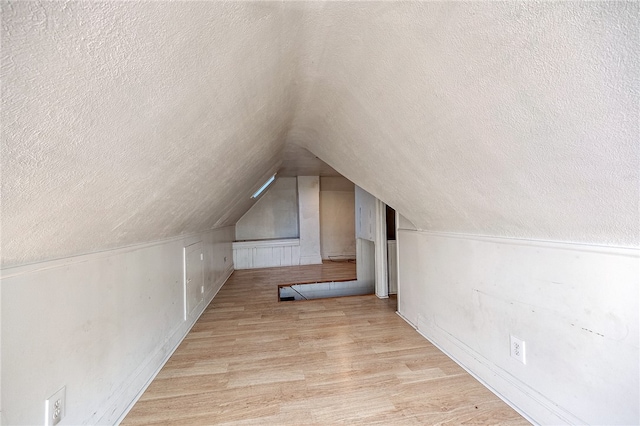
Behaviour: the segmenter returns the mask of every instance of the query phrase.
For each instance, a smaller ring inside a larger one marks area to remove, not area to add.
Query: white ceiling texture
[[[155,240],[235,223],[251,205],[250,195],[270,174],[342,174],[396,209],[423,230],[626,246],[639,246],[639,2],[6,2],[2,3],[2,260],[5,267]]]

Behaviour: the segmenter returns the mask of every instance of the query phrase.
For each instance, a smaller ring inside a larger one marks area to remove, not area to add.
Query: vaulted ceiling
[[[426,230],[631,246],[639,246],[639,93],[638,2],[40,2],[4,1],[2,7],[2,259],[4,267],[155,240],[234,223],[251,205],[250,195],[270,174],[341,174],[397,209],[420,228]]]

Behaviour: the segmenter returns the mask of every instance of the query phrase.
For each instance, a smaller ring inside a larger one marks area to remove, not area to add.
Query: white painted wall
[[[355,220],[355,191],[353,183],[342,177],[320,177],[320,226],[321,254],[323,259],[355,259],[356,255]]]
[[[264,240],[240,242],[233,242],[233,253],[234,266],[235,270],[289,266],[300,265],[300,239],[285,239],[281,240]]]
[[[281,166],[285,142],[306,148],[355,183],[391,205],[421,230],[636,247],[640,246],[637,64],[640,60],[637,41],[639,2],[65,2],[3,1],[1,6],[2,79],[2,264],[4,268],[160,239],[236,222],[249,208],[252,189]],[[573,257],[557,267],[555,249],[533,250],[511,262],[511,249],[484,246],[481,254],[445,250],[439,255],[440,243],[417,241],[401,237],[400,298],[408,315],[427,314],[435,302],[452,311],[438,323],[455,324],[450,339],[492,361],[488,365],[527,382],[482,345],[505,343],[485,328],[477,334],[487,343],[475,342],[468,334],[469,319],[449,319],[455,312],[473,318],[489,315],[484,307],[469,308],[473,289],[495,283],[508,296],[525,290],[522,300],[536,305],[565,301],[559,312],[585,320],[584,303],[595,316],[609,312],[618,317],[638,295],[612,302],[583,272],[595,277],[618,270],[599,260],[574,268]],[[87,343],[83,357],[98,344],[97,361],[119,352],[118,327],[139,317],[132,305],[116,303],[95,275],[76,270],[71,270],[72,284],[60,275],[23,286],[2,285],[2,377],[8,377],[16,349],[9,344],[18,337],[6,319],[29,313],[27,325],[52,309],[73,327],[76,320],[46,302],[71,293],[77,306],[68,315],[91,316],[82,306],[100,309],[99,301],[121,321],[105,315],[99,319],[103,342]],[[607,398],[593,383],[609,390],[602,368],[621,365],[610,354],[626,354],[631,337],[601,347],[564,330],[574,347],[559,346],[570,353],[587,353],[582,371],[569,364],[562,350],[546,354],[540,376],[531,380],[545,396],[532,392],[522,406],[549,398],[586,421],[599,421]],[[172,257],[175,249],[126,261],[113,280],[142,283],[128,287],[154,299],[150,285],[174,276],[174,267],[154,260]],[[540,300],[520,281],[547,271],[550,262],[566,282],[580,282],[579,291],[545,287]],[[120,379],[100,382],[96,372],[81,364],[69,370],[80,383],[85,372],[93,380],[89,394],[107,395]],[[2,389],[3,408],[13,420],[32,410],[14,405],[15,393]],[[25,400],[41,401],[63,375],[55,370],[46,389],[25,389]],[[556,363],[574,373],[563,396],[564,383],[546,379]],[[614,421],[638,420],[628,407],[612,403]],[[150,284],[135,274],[150,264],[168,273],[154,275]],[[468,279],[432,295],[433,286],[465,273]],[[498,324],[520,324],[521,315],[501,312]],[[171,321],[160,319],[152,336],[165,335]],[[637,394],[611,391],[623,403]],[[614,283],[613,296],[628,291]],[[117,297],[128,295],[118,283]],[[64,361],[49,369],[67,369]],[[552,348],[557,340],[541,339]],[[80,275],[91,278],[79,286]]]
[[[234,235],[234,227],[226,227],[181,238],[2,270],[1,288],[2,364],[2,425],[44,424],[44,401],[60,388],[66,386],[66,415],[61,424],[114,424],[162,365],[233,270],[231,245]],[[183,247],[202,241],[204,253],[204,301],[186,322],[183,316]]]
[[[356,236],[359,244],[362,239],[373,243],[374,251],[374,257],[373,262],[375,281],[375,292],[378,297],[383,298],[388,298],[387,243],[386,214],[386,205],[381,201],[360,187],[356,186],[355,191]],[[357,250],[357,256],[356,261],[358,264],[370,261],[368,257],[362,258],[363,251]],[[357,247],[359,249],[363,246],[359,245]]]
[[[389,240],[387,244],[387,250],[388,260],[387,264],[388,276],[388,294],[397,294],[398,289],[397,258],[397,244],[396,240]]]
[[[397,229],[414,230],[418,230],[416,226],[409,220],[401,214],[397,212]]]
[[[376,198],[368,192],[357,186],[355,188],[355,213],[356,221],[355,225],[356,231],[356,238],[360,238],[375,242],[376,220]]]
[[[640,424],[639,316],[640,250],[610,247],[400,230],[398,234],[399,260],[400,264],[398,306],[399,312],[424,335],[536,422],[542,424]],[[509,342],[510,333],[526,341],[527,365],[522,364],[510,357]]]
[[[298,176],[299,225],[300,241],[300,264],[318,264],[322,263],[320,244],[320,183],[318,176]]]
[[[356,241],[357,260],[356,258],[356,273],[357,281],[375,290],[375,246],[374,242],[359,237]]]
[[[236,224],[236,241],[242,241],[272,239],[299,238],[298,220],[297,181],[295,177],[278,177],[254,205]]]
[[[362,282],[369,283],[375,286],[376,271],[375,258],[376,204],[377,200],[370,193],[355,185],[355,218],[356,240],[356,266],[357,280]]]

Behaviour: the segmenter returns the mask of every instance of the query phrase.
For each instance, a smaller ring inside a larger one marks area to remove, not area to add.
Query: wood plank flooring
[[[356,266],[345,262],[312,266],[236,271],[214,299],[177,350],[122,423],[126,425],[170,424],[175,425],[230,424],[292,425],[371,424],[417,425],[448,424],[489,424],[522,425],[529,423],[427,341],[395,314],[395,299],[380,300],[374,295],[292,302],[277,302],[277,285],[294,282],[354,279]]]

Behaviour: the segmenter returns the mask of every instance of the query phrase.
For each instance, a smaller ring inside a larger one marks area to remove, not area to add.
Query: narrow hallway
[[[122,425],[177,424],[371,424],[375,423],[392,424],[528,424],[525,420],[416,332],[395,313],[396,299],[379,299],[373,295],[295,302],[277,302],[277,285],[295,281],[347,278],[353,265],[346,262],[312,266],[236,271],[212,302],[165,366],[125,419]]]

